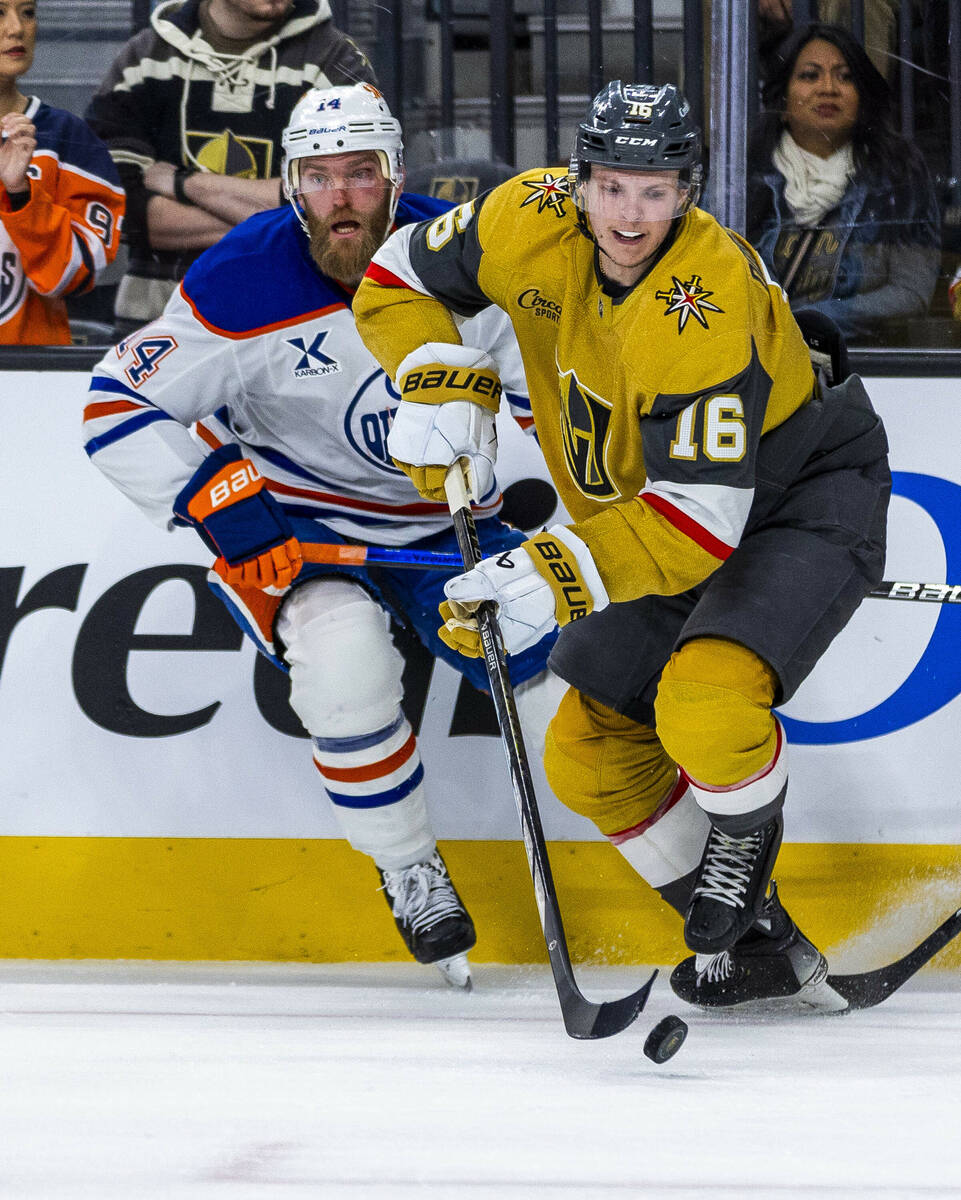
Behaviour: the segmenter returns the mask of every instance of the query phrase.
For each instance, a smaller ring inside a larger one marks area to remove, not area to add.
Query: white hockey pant
[[[285,646],[291,679],[290,703],[312,738],[314,758],[341,828],[352,847],[371,856],[380,868],[395,870],[429,858],[436,845],[428,817],[423,782],[423,770],[413,730],[401,710],[403,659],[390,638],[387,615],[361,586],[341,577],[310,580],[293,591],[280,610],[276,628]]]
[[[529,758],[541,760],[544,756],[546,732],[562,698],[568,689],[568,684],[546,667],[541,673],[518,685],[514,690],[515,702]]]

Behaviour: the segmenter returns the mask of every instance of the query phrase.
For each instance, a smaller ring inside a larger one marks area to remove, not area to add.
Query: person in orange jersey
[[[89,290],[117,252],[125,201],[122,186],[106,148],[82,119],[21,92],[17,84],[33,63],[37,26],[36,5],[30,0],[0,0],[0,344],[69,344],[70,332],[64,296]]]

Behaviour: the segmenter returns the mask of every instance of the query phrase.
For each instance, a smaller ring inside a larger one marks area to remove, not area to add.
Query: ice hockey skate
[[[408,949],[418,962],[435,965],[451,986],[470,991],[472,984],[467,953],[476,943],[474,924],[454,887],[440,852],[436,850],[431,858],[397,870],[379,870],[382,886],[399,931]]]
[[[828,983],[828,962],[817,948],[800,930],[779,901],[776,885],[773,881],[755,925],[731,948],[714,955],[698,954],[684,959],[673,971],[669,982],[676,995],[690,1004],[708,1008],[720,1008],[755,1002],[779,1002],[787,1000],[822,1011],[842,1011],[848,1004]]]
[[[780,845],[783,826],[782,817],[779,813],[764,825],[745,836],[732,837],[712,825],[697,873],[685,919],[684,934],[687,947],[701,954],[716,955],[732,946],[749,931],[758,916]]]

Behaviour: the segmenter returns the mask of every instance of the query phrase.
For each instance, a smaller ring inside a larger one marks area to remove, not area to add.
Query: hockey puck
[[[643,1049],[644,1054],[655,1063],[662,1064],[674,1056],[683,1044],[688,1032],[688,1026],[682,1019],[674,1015],[669,1015],[656,1024],[646,1038]]]

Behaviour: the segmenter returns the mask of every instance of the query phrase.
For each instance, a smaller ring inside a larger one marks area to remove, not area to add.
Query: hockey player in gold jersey
[[[426,497],[442,496],[445,471],[459,456],[469,459],[477,494],[482,494],[495,456],[499,385],[487,355],[460,342],[457,321],[495,303],[510,314],[524,357],[535,427],[555,484],[575,523],[551,528],[447,584],[443,637],[465,653],[479,653],[474,609],[484,598],[496,602],[507,652],[518,652],[556,624],[563,627],[550,664],[570,685],[549,730],[544,767],[558,798],[593,821],[650,884],[685,917],[685,940],[696,954],[677,967],[671,982],[683,998],[710,1006],[787,994],[826,1005],[824,958],[788,917],[770,877],[781,839],[788,756],[782,728],[771,708],[789,698],[882,573],[889,480],[883,429],[857,376],[832,387],[815,377],[807,347],[782,291],[749,245],[697,207],[701,178],[700,134],[676,88],[611,83],[597,96],[577,132],[570,171],[530,170],[440,218],[401,230],[377,253],[353,303],[358,330],[402,393],[387,445]]]

